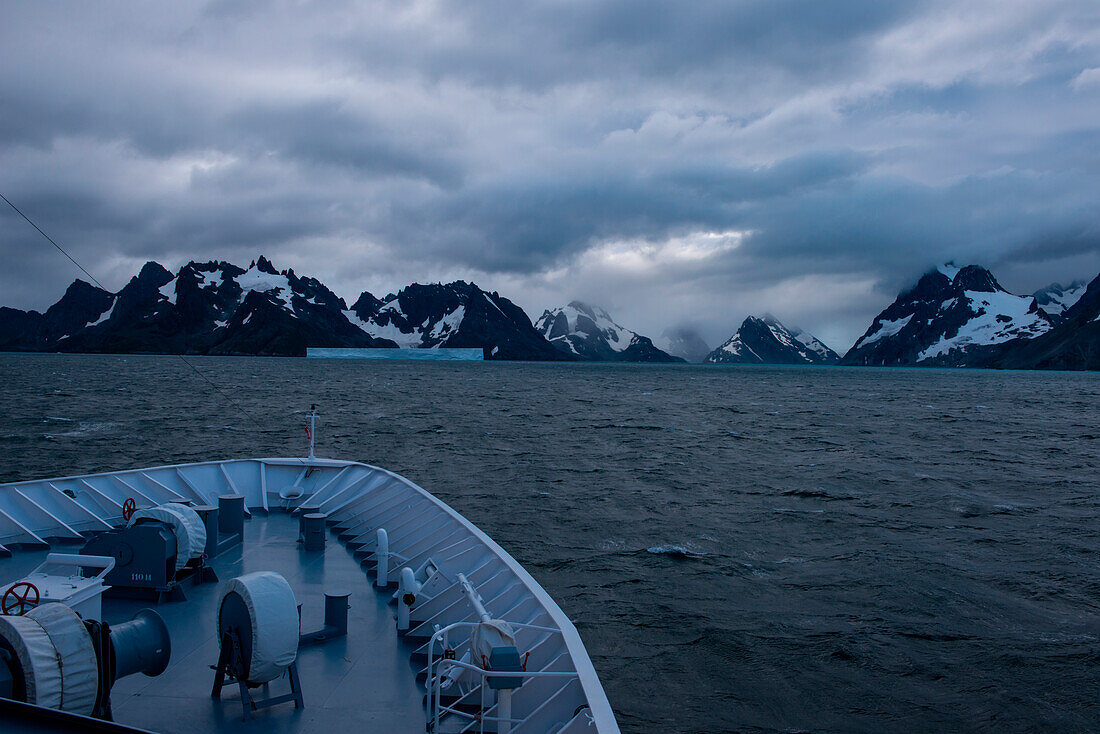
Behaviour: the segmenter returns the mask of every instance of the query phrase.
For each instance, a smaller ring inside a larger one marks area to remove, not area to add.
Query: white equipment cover
[[[490,620],[481,622],[478,626],[474,627],[471,636],[470,645],[475,657],[475,663],[483,667],[490,659],[493,648],[502,647],[516,646],[514,631],[510,624],[503,620]]]
[[[0,621],[0,634],[15,651],[24,674],[26,685],[26,702],[55,710],[61,706],[61,669],[57,654],[48,635],[36,621],[25,616],[1,616]]]
[[[98,667],[90,635],[77,614],[64,604],[48,603],[39,606],[22,616],[0,616],[0,635],[14,648],[25,677],[27,702],[47,708],[87,715],[92,712],[98,690]]]
[[[180,571],[191,559],[200,557],[204,551],[206,542],[206,529],[201,517],[191,508],[176,502],[156,507],[136,511],[132,516],[129,524],[132,525],[142,518],[151,518],[168,524],[172,529],[177,541],[176,571]]]
[[[263,570],[229,580],[220,598],[218,628],[221,629],[220,613],[222,602],[231,593],[239,594],[248,609],[252,628],[252,639],[249,681],[257,683],[268,682],[280,676],[296,659],[300,630],[300,622],[294,593],[286,579],[278,573]]]
[[[61,682],[61,710],[84,715],[92,714],[98,691],[98,664],[91,636],[78,614],[63,603],[48,603],[36,607],[23,616],[38,623],[50,639],[60,664]]]

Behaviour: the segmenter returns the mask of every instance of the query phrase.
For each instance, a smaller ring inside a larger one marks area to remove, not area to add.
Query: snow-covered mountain
[[[1032,339],[1011,341],[989,362],[987,366],[1018,369],[1100,370],[1100,275],[1088,284],[1081,295],[1058,318],[1058,324],[1045,333]]]
[[[705,361],[711,363],[740,364],[835,364],[840,357],[812,335],[800,329],[787,327],[768,313],[761,318],[750,316],[744,320],[738,330],[727,341],[707,355]]]
[[[380,300],[365,291],[353,306],[343,313],[363,332],[378,340],[387,340],[406,348],[463,347],[479,347],[485,350],[486,358],[536,360],[561,360],[570,358],[550,345],[535,329],[524,311],[507,299],[495,292],[487,293],[472,283],[458,281],[448,284],[413,284]]]
[[[877,316],[865,333],[844,356],[843,363],[862,365],[917,365],[969,366],[985,362],[990,354],[989,347],[1018,339],[1031,339],[1050,330],[1055,320],[1039,307],[1035,297],[1014,295],[1004,290],[988,270],[975,265],[959,268],[949,264],[926,273],[911,290],[904,292],[886,309]]]
[[[1077,302],[1086,291],[1087,284],[1084,280],[1072,282],[1067,286],[1063,286],[1057,282],[1037,291],[1033,294],[1040,309],[1044,311],[1051,316],[1060,316]]]
[[[446,285],[411,285],[384,302],[364,292],[352,308],[316,279],[297,276],[293,270],[278,270],[262,256],[245,270],[227,262],[188,263],[174,274],[152,261],[116,295],[77,280],[47,313],[0,308],[0,349],[15,350],[118,352],[303,355],[308,347],[482,347],[489,359],[564,359],[563,355],[537,333],[524,312],[508,300],[461,281]]]
[[[578,359],[598,361],[664,362],[677,362],[683,360],[658,349],[649,338],[619,326],[606,311],[574,300],[564,307],[544,311],[535,324],[535,328],[541,335],[562,352]]]
[[[306,346],[392,346],[377,341],[349,323],[342,313],[345,302],[316,279],[297,276],[293,270],[279,271],[263,256],[244,269],[227,262],[188,263],[175,274],[151,261],[115,296],[109,309],[45,347],[62,351],[240,354],[304,354]]]
[[[663,331],[661,336],[653,340],[655,346],[668,354],[679,357],[689,362],[696,363],[703,362],[711,350],[705,341],[695,329],[688,327],[677,327]]]

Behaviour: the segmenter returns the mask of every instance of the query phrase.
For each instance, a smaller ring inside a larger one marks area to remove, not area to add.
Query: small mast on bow
[[[309,416],[310,420],[310,425],[306,430],[309,440],[309,448],[308,459],[315,459],[315,423],[317,415],[317,405],[312,403]]]

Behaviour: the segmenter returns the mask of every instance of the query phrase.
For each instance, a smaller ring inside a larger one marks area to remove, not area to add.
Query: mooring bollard
[[[220,533],[229,534],[238,534],[243,540],[243,533],[245,513],[245,498],[240,495],[219,495],[218,500],[219,513],[218,520]]]
[[[299,534],[298,538],[299,542],[304,542],[305,536],[305,516],[309,514],[318,513],[322,511],[320,505],[310,503],[306,503],[299,506],[296,511],[299,518]]]
[[[343,636],[347,634],[349,602],[350,592],[339,590],[337,591],[325,591],[325,608],[324,613],[325,627],[333,629],[332,636]]]
[[[304,531],[303,546],[306,551],[323,551],[326,543],[326,529],[325,522],[327,515],[320,513],[311,513],[303,516],[303,525]]]
[[[376,554],[377,567],[376,586],[383,588],[388,585],[389,547],[387,534],[384,528],[378,528],[377,533]]]

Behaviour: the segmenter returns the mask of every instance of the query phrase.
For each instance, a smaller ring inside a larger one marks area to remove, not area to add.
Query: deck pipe
[[[326,542],[326,526],[325,521],[328,515],[321,513],[310,513],[302,516],[303,540],[303,546],[306,551],[324,551]]]
[[[226,534],[236,534],[243,540],[245,509],[244,497],[240,495],[219,495],[218,500],[219,513],[218,518],[218,531]]]
[[[377,537],[375,557],[377,561],[377,573],[375,583],[377,587],[384,588],[389,584],[388,578],[389,574],[389,548],[388,535],[384,528],[379,528],[376,535]]]

